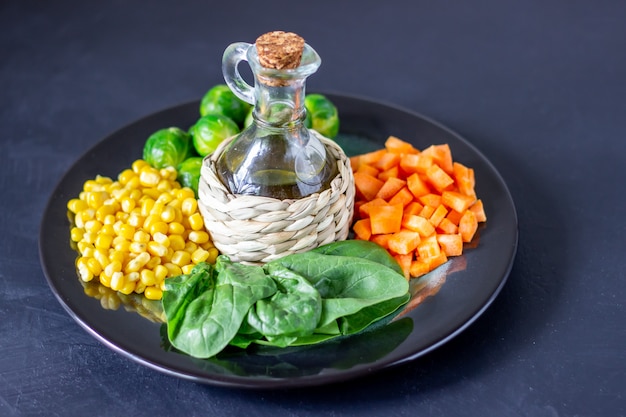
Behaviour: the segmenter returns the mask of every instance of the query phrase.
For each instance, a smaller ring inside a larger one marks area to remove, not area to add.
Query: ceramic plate
[[[170,375],[214,385],[247,388],[286,388],[319,385],[348,380],[414,359],[436,348],[460,333],[485,311],[506,283],[516,252],[518,235],[516,211],[506,184],[492,164],[473,146],[454,132],[418,114],[392,106],[360,98],[333,94],[326,94],[338,107],[341,119],[341,133],[337,140],[350,155],[380,148],[390,134],[411,142],[420,149],[432,144],[449,143],[455,160],[475,169],[477,195],[483,200],[488,220],[462,256],[453,259],[428,275],[411,281],[412,298],[402,313],[391,322],[355,336],[307,347],[229,352],[209,360],[198,360],[170,350],[163,336],[163,325],[154,319],[158,314],[158,304],[146,302],[142,297],[121,296],[95,284],[86,285],[78,279],[74,264],[77,254],[70,246],[66,201],[78,195],[85,180],[99,174],[114,177],[142,155],[143,144],[149,135],[159,129],[172,126],[187,128],[198,119],[198,102],[188,103],[153,114],[125,127],[102,140],[77,161],[64,176],[52,194],[43,216],[40,232],[40,259],[50,287],[64,308],[88,332],[111,349],[139,363]]]

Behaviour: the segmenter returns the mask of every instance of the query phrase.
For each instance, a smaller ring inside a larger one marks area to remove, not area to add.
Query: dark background
[[[617,0],[579,1],[552,0],[400,1],[148,1],[4,1],[0,2],[0,346],[0,416],[234,415],[239,416],[618,416],[626,414],[625,256],[626,70],[626,3]],[[220,63],[224,47],[235,41],[253,42],[258,35],[276,29],[295,31],[318,51],[324,63],[309,80],[308,89],[354,94],[396,105],[430,116],[461,134],[490,159],[507,182],[518,209],[520,237],[517,256],[507,286],[486,313],[458,337],[434,352],[401,367],[337,385],[291,391],[245,391],[207,386],[168,376],[142,366],[108,349],[78,326],[54,298],[40,267],[37,245],[42,212],[57,182],[74,161],[106,135],[150,113],[201,97],[210,86],[222,82]]]

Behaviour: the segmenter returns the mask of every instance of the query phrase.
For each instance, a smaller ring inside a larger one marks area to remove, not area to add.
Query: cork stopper
[[[265,68],[278,69],[296,69],[300,64],[305,42],[303,38],[296,34],[291,32],[277,31],[272,31],[258,37],[255,43],[260,64]]]

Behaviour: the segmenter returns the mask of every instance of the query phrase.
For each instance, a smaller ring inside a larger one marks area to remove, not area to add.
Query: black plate
[[[250,388],[302,387],[348,380],[419,357],[443,344],[461,332],[483,313],[500,291],[506,281],[516,253],[518,235],[516,211],[510,194],[502,178],[490,162],[474,147],[454,132],[420,115],[395,107],[359,98],[327,94],[337,106],[341,117],[341,135],[337,140],[350,155],[380,148],[387,136],[394,135],[409,141],[421,149],[433,144],[449,143],[455,160],[475,169],[477,193],[484,203],[488,221],[478,232],[477,245],[421,279],[412,281],[412,300],[403,313],[392,322],[360,335],[315,346],[227,353],[210,360],[198,360],[169,350],[162,337],[162,325],[148,320],[136,311],[128,297],[120,299],[124,305],[115,310],[102,308],[100,300],[86,295],[74,267],[76,252],[70,247],[66,203],[80,192],[84,181],[99,174],[114,177],[142,155],[144,140],[157,129],[172,126],[187,128],[198,119],[198,102],[188,103],[150,115],[114,133],[97,144],[70,168],[52,194],[42,219],[39,246],[42,266],[52,291],[71,316],[92,335],[113,350],[139,363],[171,375],[214,385]]]

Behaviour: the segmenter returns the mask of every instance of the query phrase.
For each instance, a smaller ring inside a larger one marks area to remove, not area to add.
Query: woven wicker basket
[[[205,226],[218,250],[233,261],[253,264],[264,263],[292,253],[303,252],[324,244],[347,238],[352,220],[354,207],[354,180],[349,159],[335,142],[319,135],[320,140],[338,163],[338,174],[332,181],[329,189],[300,199],[284,200],[266,197],[231,194],[217,176],[215,166],[217,159],[230,140],[224,141],[213,154],[206,156],[203,162],[199,184],[199,208],[205,222]]]

